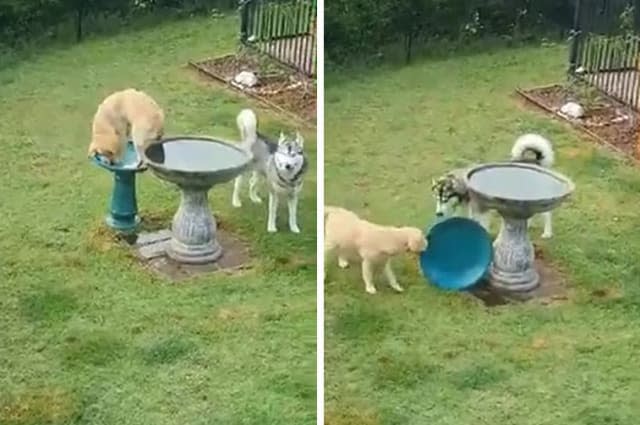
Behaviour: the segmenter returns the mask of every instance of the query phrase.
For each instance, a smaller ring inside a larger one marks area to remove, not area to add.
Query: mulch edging
[[[222,56],[198,62],[190,61],[188,62],[188,66],[202,74],[217,81],[222,83],[226,86],[237,92],[241,93],[257,100],[268,107],[277,111],[287,116],[297,122],[307,127],[316,128],[316,119],[307,119],[284,108],[265,97],[247,90],[243,90],[237,86],[231,83],[231,80],[201,65],[203,62],[216,61],[221,61],[237,56],[234,54],[228,54]]]
[[[525,100],[549,114],[554,118],[569,124],[573,127],[587,135],[598,143],[618,154],[625,160],[640,166],[640,160],[634,157],[599,135],[585,126],[576,121],[568,119],[558,113],[550,107],[529,94],[529,92],[538,91],[553,88],[560,86],[559,84],[550,84],[527,89],[517,88],[514,91]]]

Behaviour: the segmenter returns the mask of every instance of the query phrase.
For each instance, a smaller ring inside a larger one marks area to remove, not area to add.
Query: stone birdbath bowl
[[[217,240],[217,225],[209,207],[208,192],[214,186],[232,180],[246,169],[252,160],[251,154],[233,145],[216,139],[204,137],[183,136],[168,138],[157,144],[148,147],[145,151],[148,166],[152,173],[162,180],[175,184],[181,190],[181,200],[180,205],[172,220],[171,231],[171,239],[167,247],[167,256],[180,263],[191,264],[202,264],[214,262],[219,259],[223,251]]]
[[[556,208],[573,193],[575,186],[571,180],[561,174],[533,164],[506,162],[508,163],[493,163],[476,166],[466,172],[466,182],[471,199],[487,209],[494,209],[500,214],[502,221],[499,233],[493,244],[494,252],[489,281],[490,285],[499,290],[515,293],[529,292],[539,285],[540,278],[534,264],[534,249],[528,234],[528,220],[536,214],[551,211]]]

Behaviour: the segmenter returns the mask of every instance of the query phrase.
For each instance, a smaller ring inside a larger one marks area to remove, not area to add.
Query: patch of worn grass
[[[424,227],[433,221],[434,202],[430,193],[430,179],[456,166],[507,158],[515,137],[530,130],[551,138],[557,151],[557,170],[574,179],[577,189],[571,200],[554,212],[554,239],[541,241],[541,220],[535,220],[531,234],[545,257],[560,267],[571,288],[569,300],[549,306],[532,303],[488,308],[459,294],[441,292],[425,283],[412,259],[397,261],[396,274],[406,291],[399,295],[383,290],[374,296],[366,295],[358,272],[338,270],[334,262],[328,265],[326,290],[325,362],[328,423],[372,423],[384,425],[453,425],[483,423],[530,425],[634,424],[640,412],[636,394],[640,391],[640,373],[631,367],[640,339],[638,308],[640,301],[640,266],[634,253],[640,252],[638,204],[640,199],[640,172],[615,155],[583,138],[580,133],[532,109],[520,107],[513,95],[513,88],[541,85],[564,79],[567,53],[564,47],[496,49],[478,54],[419,61],[407,67],[384,66],[369,72],[329,74],[326,81],[325,202],[350,208],[377,222]],[[348,400],[367,400],[365,407],[350,406]]]
[[[114,176],[89,163],[86,157],[91,119],[99,102],[112,91],[132,86],[147,91],[166,109],[167,134],[207,134],[233,140],[238,138],[234,115],[245,106],[256,108],[265,133],[294,130],[296,125],[219,85],[199,81],[185,65],[189,61],[231,53],[237,48],[238,19],[233,16],[220,18],[200,17],[141,28],[64,47],[53,47],[0,70],[2,109],[0,144],[5,147],[0,208],[0,383],[0,423],[16,424],[201,425],[215,423],[276,425],[286,421],[306,425],[315,424],[315,249],[316,245],[315,130],[302,128],[311,165],[299,208],[300,236],[286,231],[286,211],[280,215],[280,233],[266,233],[266,206],[247,203],[239,211],[230,206],[231,184],[219,186],[210,192],[211,208],[224,226],[249,243],[256,267],[236,275],[217,274],[174,285],[152,274],[135,260],[124,243],[105,229],[103,221],[111,195]],[[179,192],[147,172],[137,177],[138,204],[145,230],[168,227],[179,203]],[[46,396],[47,388],[53,388],[59,396]]]
[[[77,413],[78,404],[73,395],[66,392],[58,388],[33,388],[31,391],[22,393],[9,397],[5,395],[0,396],[0,423],[8,425],[50,425],[67,424],[73,422]]]

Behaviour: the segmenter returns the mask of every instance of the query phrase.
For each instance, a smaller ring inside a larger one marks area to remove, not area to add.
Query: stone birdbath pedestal
[[[208,192],[215,185],[229,181],[244,171],[252,160],[251,154],[233,145],[212,138],[185,136],[164,139],[161,143],[150,146],[145,151],[148,167],[158,178],[176,185],[181,190],[181,200],[180,205],[172,220],[171,237],[166,249],[168,257],[180,263],[191,264],[204,264],[214,262],[219,259],[223,251],[217,240],[217,226],[208,204]]]
[[[574,183],[563,175],[533,164],[507,162],[480,165],[470,169],[466,174],[466,182],[471,198],[485,208],[494,209],[500,214],[502,221],[499,233],[493,244],[494,254],[490,272],[489,284],[500,291],[515,293],[529,292],[539,286],[540,278],[534,263],[534,249],[528,234],[528,220],[534,215],[555,209],[572,194],[575,188]]]
[[[91,158],[93,163],[113,173],[114,177],[114,183],[109,211],[105,219],[107,226],[121,233],[128,234],[135,232],[140,222],[138,211],[136,195],[136,174],[146,169],[138,167],[138,160],[135,148],[132,142],[128,142],[123,160],[117,164],[109,164],[105,159],[98,155]]]

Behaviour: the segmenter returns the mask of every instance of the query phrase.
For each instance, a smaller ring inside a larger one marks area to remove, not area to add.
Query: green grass
[[[2,104],[0,143],[4,150],[1,178],[0,232],[0,425],[140,424],[315,424],[315,167],[310,171],[300,207],[302,235],[294,235],[286,230],[286,212],[277,235],[266,234],[266,206],[247,204],[239,211],[230,206],[230,183],[211,191],[211,205],[227,227],[251,243],[253,268],[240,274],[207,276],[175,285],[142,268],[123,247],[112,241],[102,225],[112,187],[111,176],[86,160],[91,118],[99,102],[112,91],[133,85],[152,94],[167,111],[167,134],[207,134],[236,139],[235,114],[247,104],[258,109],[265,132],[290,131],[296,126],[242,97],[198,78],[184,66],[188,60],[222,55],[235,50],[238,26],[236,18],[196,18],[52,49],[0,72],[0,97]],[[159,182],[150,172],[138,179],[138,202],[142,215],[159,225],[168,226],[178,202],[178,192]],[[315,131],[306,128],[304,133],[311,159],[315,163]]]
[[[360,74],[328,74],[326,85],[325,202],[350,208],[377,222],[425,227],[433,218],[434,204],[430,191],[430,179],[449,169],[478,161],[506,158],[516,137],[526,131],[538,131],[552,139],[558,155],[557,169],[575,180],[577,188],[573,199],[554,212],[554,239],[541,241],[541,221],[537,221],[531,235],[571,285],[570,299],[547,306],[534,303],[489,308],[457,293],[445,293],[425,284],[412,258],[398,259],[394,265],[405,294],[394,294],[380,275],[377,296],[366,295],[357,266],[344,271],[330,263],[326,286],[326,425],[437,425],[486,424],[557,425],[636,424],[639,411],[640,372],[633,366],[640,346],[640,264],[637,259],[640,248],[638,204],[640,197],[640,172],[605,150],[597,147],[574,130],[518,103],[512,95],[516,86],[530,87],[563,80],[567,54],[565,47],[498,49],[470,55],[420,61],[405,68],[386,67]]]

